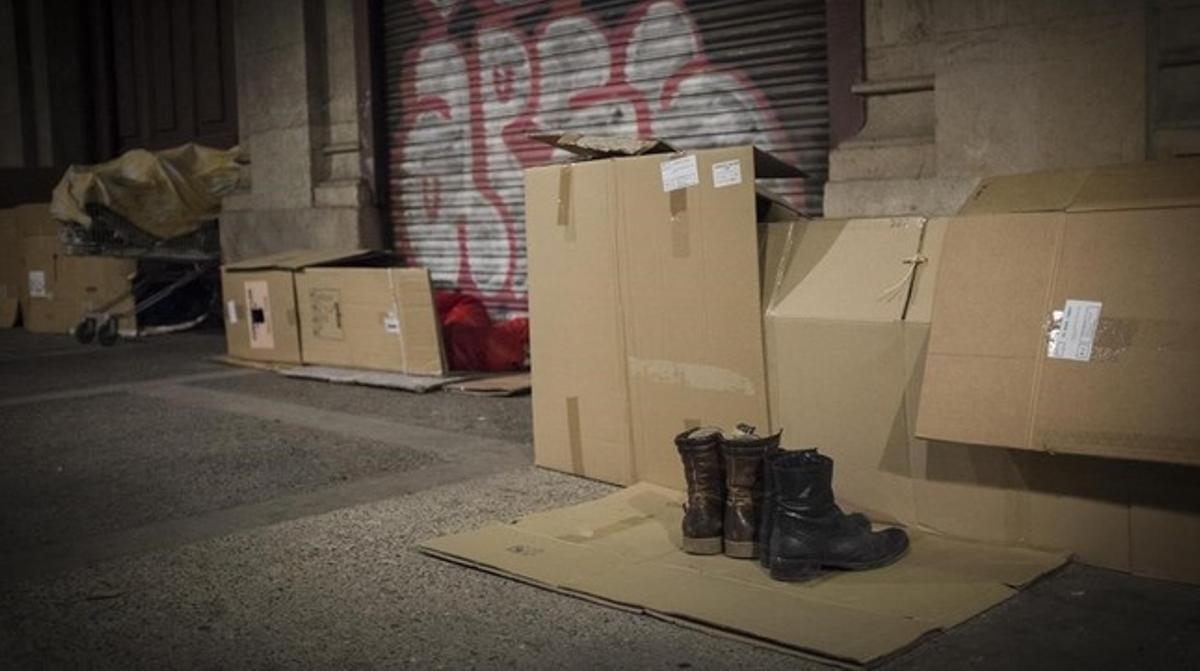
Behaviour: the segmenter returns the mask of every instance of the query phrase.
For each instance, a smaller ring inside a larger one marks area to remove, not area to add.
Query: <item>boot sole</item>
[[[743,542],[724,540],[724,554],[732,558],[749,559],[756,559],[759,555],[758,543],[752,541],[748,542]]]
[[[682,548],[685,553],[700,555],[714,555],[721,554],[723,550],[723,537],[700,538],[695,538],[683,537],[682,542]]]
[[[773,580],[789,582],[801,582],[813,578],[822,573],[824,569],[831,569],[853,571],[871,570],[884,567],[897,561],[907,553],[908,546],[894,555],[869,562],[826,562],[804,559],[789,559],[777,558],[770,564],[770,576]]]

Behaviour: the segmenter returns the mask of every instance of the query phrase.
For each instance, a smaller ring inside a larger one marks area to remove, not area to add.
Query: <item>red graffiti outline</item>
[[[682,0],[642,0],[617,21],[606,24],[595,11],[585,10],[579,0],[530,0],[504,3],[499,0],[459,0],[454,12],[472,4],[481,18],[468,42],[450,37],[448,20],[430,0],[416,0],[417,10],[425,20],[425,27],[401,60],[404,73],[415,73],[423,49],[439,41],[456,45],[465,65],[468,90],[469,184],[503,222],[508,260],[506,274],[499,289],[482,291],[472,272],[469,213],[451,213],[458,253],[456,279],[459,289],[480,295],[497,305],[506,305],[521,312],[527,298],[515,283],[521,268],[523,222],[517,222],[513,208],[494,184],[484,101],[481,35],[491,30],[505,31],[516,37],[529,68],[528,96],[519,111],[500,130],[501,144],[521,168],[543,164],[551,160],[552,148],[529,139],[528,134],[542,130],[537,117],[542,104],[543,63],[538,47],[555,21],[566,18],[583,18],[604,40],[609,51],[608,73],[601,85],[568,92],[565,101],[568,112],[578,112],[600,104],[621,103],[631,105],[635,117],[632,121],[639,134],[652,135],[656,115],[671,109],[685,80],[696,74],[714,74],[733,79],[755,104],[766,124],[760,130],[778,146],[786,145],[786,134],[766,95],[738,68],[714,65],[706,55],[704,36]],[[646,19],[652,8],[661,3],[672,5],[686,23],[695,45],[695,54],[659,84],[657,99],[651,100],[628,81],[627,62],[633,34]],[[402,98],[413,103],[402,115],[402,127],[395,132],[389,156],[393,164],[405,157],[407,142],[422,115],[432,113],[450,120],[452,112],[446,98],[436,95],[417,96],[416,77],[404,77],[400,85]],[[508,103],[517,96],[516,69],[491,68],[489,82],[499,103]],[[399,207],[393,206],[392,220],[399,252],[408,263],[420,262],[422,254],[408,233]],[[435,176],[432,196],[421,195],[426,205],[424,215],[435,219],[442,214],[441,185]],[[546,13],[531,27],[521,25],[524,16],[546,8]],[[388,186],[398,194],[403,176],[393,174]],[[783,157],[794,161],[796,152],[788,150]]]

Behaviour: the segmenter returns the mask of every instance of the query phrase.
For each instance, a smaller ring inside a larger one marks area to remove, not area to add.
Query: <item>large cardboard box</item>
[[[678,488],[684,483],[672,438],[687,428],[700,425],[768,424],[760,297],[758,222],[764,218],[796,217],[757,192],[756,178],[798,176],[799,171],[750,146],[677,153],[657,142],[605,152],[574,138],[558,138],[557,146],[595,160],[536,168],[526,171],[526,207],[529,266],[535,462],[542,466],[621,484],[643,481]]]
[[[313,267],[298,272],[295,277],[300,326],[302,357],[304,363],[390,371],[419,375],[443,375],[446,369],[440,337],[439,325],[428,271],[423,268],[363,268]]]
[[[946,280],[940,266],[953,261],[942,243],[963,219],[900,218],[817,222],[770,228],[765,275],[777,277],[767,302],[765,325],[773,425],[783,430],[787,446],[816,445],[835,459],[835,488],[840,501],[871,516],[954,537],[1005,544],[1069,550],[1086,563],[1162,578],[1200,582],[1200,469],[1066,454],[1043,454],[992,446],[919,439],[913,434],[918,414],[924,411],[923,380],[935,294]],[[1046,189],[1047,178],[1027,180],[1028,203],[1062,198]],[[1104,191],[1119,192],[1117,184]]]
[[[222,267],[222,292],[225,304],[224,314],[227,349],[231,356],[249,360],[297,364],[301,362],[301,345],[294,276],[297,271],[310,267],[370,262],[384,256],[382,252],[366,250],[294,250],[227,264]]]
[[[1017,186],[1031,177],[992,179],[968,205],[970,215],[958,218],[948,231],[938,285],[917,433],[926,438],[1036,450],[1200,465],[1200,254],[1200,159],[1051,174],[1039,182],[1045,203],[1030,203]]]
[[[18,206],[12,211],[20,234],[21,292],[21,313],[25,328],[32,332],[68,334],[88,312],[96,311],[130,289],[130,283],[137,270],[136,261],[126,259],[69,256],[57,236],[59,225],[51,219],[46,203]],[[112,308],[113,313],[132,309],[132,300],[126,300]],[[122,329],[136,329],[136,322],[131,318],[121,323]]]

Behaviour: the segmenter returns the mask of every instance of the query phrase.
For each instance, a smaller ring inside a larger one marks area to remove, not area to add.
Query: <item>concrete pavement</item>
[[[437,393],[424,396],[296,380],[206,362],[224,346],[219,334],[189,334],[106,349],[79,346],[67,339],[0,331],[0,668],[704,668],[828,668],[814,662],[680,628],[651,618],[595,605],[426,557],[413,550],[425,538],[602,496],[610,486],[532,468],[528,399],[492,399]],[[890,663],[895,668],[1199,668],[1200,661],[1200,589],[1072,565],[1001,606]]]

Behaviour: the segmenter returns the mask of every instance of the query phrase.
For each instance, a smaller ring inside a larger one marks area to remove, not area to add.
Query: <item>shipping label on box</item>
[[[309,330],[314,337],[332,340],[343,340],[346,336],[342,326],[341,310],[340,308],[341,294],[337,289],[323,288],[316,288],[308,292],[311,315]]]
[[[275,345],[275,341],[272,328],[270,300],[267,281],[262,280],[248,281],[244,284],[250,340],[250,347],[254,349],[272,349]]]
[[[1053,311],[1051,318],[1051,326],[1047,345],[1049,358],[1088,362],[1091,358],[1102,305],[1100,302],[1068,299],[1063,309]]]

